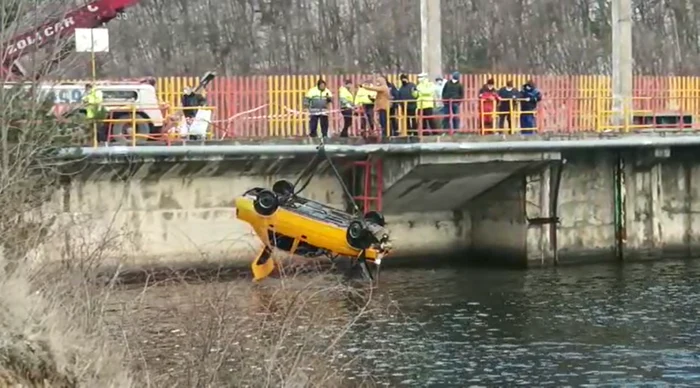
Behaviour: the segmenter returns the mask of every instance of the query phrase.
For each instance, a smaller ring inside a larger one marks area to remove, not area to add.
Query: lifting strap
[[[299,189],[295,191],[294,195],[298,194],[306,188],[317,171],[318,167],[324,159],[326,160],[332,170],[344,193],[350,202],[352,206],[355,217],[360,214],[360,210],[354,198],[342,178],[331,158],[325,151],[325,145],[322,139],[320,143],[317,147],[317,153],[307,166],[306,166],[293,185],[296,188],[304,180],[305,180]]]

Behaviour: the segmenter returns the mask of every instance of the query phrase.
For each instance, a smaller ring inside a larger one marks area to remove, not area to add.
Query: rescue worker
[[[348,137],[348,132],[353,122],[354,97],[351,91],[352,87],[352,82],[350,79],[346,79],[343,86],[340,87],[338,92],[339,100],[339,107],[340,107],[343,119],[343,125],[342,129],[340,133],[340,137]]]
[[[498,111],[499,121],[499,128],[505,128],[505,121],[508,121],[509,128],[513,129],[512,116],[513,111],[516,106],[519,95],[519,91],[513,87],[513,81],[508,80],[505,86],[498,91],[499,101]]]
[[[332,104],[332,93],[327,89],[325,80],[319,79],[316,84],[316,86],[308,90],[304,98],[303,106],[309,111],[310,117],[309,123],[310,127],[310,131],[309,135],[312,137],[317,137],[317,130],[320,123],[321,134],[324,139],[328,137],[329,120],[328,113],[329,106]]]
[[[479,125],[481,129],[494,129],[495,120],[495,114],[499,97],[496,89],[495,88],[495,83],[493,79],[489,79],[485,85],[480,89],[478,97],[479,99],[479,106],[480,120]]]
[[[538,104],[542,99],[541,92],[537,89],[535,83],[531,80],[529,80],[523,85],[520,97],[521,101],[520,109],[521,109],[520,121],[521,133],[526,134],[532,134],[536,126],[536,118],[535,116]]]
[[[361,129],[363,132],[367,130],[374,131],[374,100],[376,96],[376,92],[371,91],[364,88],[360,84],[355,96],[355,106],[362,107],[361,116]],[[370,82],[363,82],[364,84],[368,84]]]
[[[409,135],[414,135],[417,128],[416,119],[416,104],[415,97],[416,85],[409,81],[407,74],[401,74],[400,77],[401,84],[398,93],[398,106],[402,113],[406,119],[406,124]]]
[[[368,84],[363,84],[362,87],[367,90],[372,91],[376,93],[374,104],[374,108],[378,116],[379,123],[382,130],[382,137],[389,135],[388,130],[388,116],[390,109],[391,92],[385,78],[377,77],[375,80],[374,85]]]
[[[435,85],[430,80],[426,73],[423,73],[418,76],[419,82],[416,88],[417,108],[418,116],[422,123],[422,129],[429,129],[428,135],[433,133],[431,132],[437,129],[434,116],[435,100]]]
[[[82,97],[82,101],[86,106],[86,119],[93,124],[91,130],[96,127],[98,141],[103,142],[108,141],[107,134],[105,130],[107,127],[97,122],[101,118],[102,110],[103,96],[102,91],[95,89],[92,84],[89,83],[85,85],[84,96]]]
[[[460,81],[460,72],[453,72],[452,75],[451,80],[444,85],[442,92],[442,98],[444,103],[446,116],[443,121],[443,128],[447,129],[458,130],[460,129],[460,123],[459,116],[460,110],[459,108],[464,98],[464,88]]]

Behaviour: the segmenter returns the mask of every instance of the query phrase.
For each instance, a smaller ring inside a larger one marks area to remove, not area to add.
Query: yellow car
[[[252,269],[255,280],[260,280],[270,275],[276,266],[270,256],[273,248],[307,257],[316,257],[327,256],[332,259],[342,256],[357,259],[363,270],[371,279],[371,274],[366,266],[367,260],[378,266],[390,250],[389,236],[384,227],[385,223],[382,215],[378,212],[370,211],[361,218],[355,218],[349,214],[320,203],[303,198],[294,193],[294,186],[286,181],[277,181],[271,190],[257,187],[249,190],[235,200],[236,214],[238,219],[251,225],[265,245],[252,264]]]

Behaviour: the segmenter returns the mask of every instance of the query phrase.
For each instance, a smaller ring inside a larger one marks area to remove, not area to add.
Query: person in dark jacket
[[[198,109],[192,109],[195,107],[200,106],[200,98],[190,87],[186,87],[183,92],[182,101],[181,101],[183,109],[183,113],[186,118],[192,118],[196,117]]]
[[[414,133],[417,129],[416,111],[417,107],[415,94],[416,86],[414,83],[410,82],[406,74],[401,74],[400,78],[401,84],[400,88],[398,90],[398,105],[402,115],[406,118],[406,123],[409,134]]]
[[[513,87],[513,81],[508,80],[505,86],[498,91],[499,103],[498,109],[499,123],[499,128],[505,128],[505,121],[508,121],[509,128],[513,129],[512,114],[520,94],[518,90]]]
[[[390,108],[389,117],[389,125],[391,132],[391,136],[398,136],[399,134],[398,117],[397,117],[399,106],[398,99],[399,101],[399,92],[395,85],[388,80],[385,76],[382,76],[386,82],[390,90],[390,95],[392,100]]]
[[[542,99],[541,92],[536,88],[535,83],[531,80],[530,80],[524,84],[520,95],[521,101],[520,108],[521,112],[520,117],[520,121],[521,133],[527,134],[531,134],[537,126],[535,116],[538,104]]]
[[[445,84],[442,91],[442,99],[444,103],[444,108],[446,116],[443,121],[443,129],[460,130],[460,122],[459,118],[460,106],[464,98],[464,88],[460,81],[460,72],[454,72],[450,81]]]

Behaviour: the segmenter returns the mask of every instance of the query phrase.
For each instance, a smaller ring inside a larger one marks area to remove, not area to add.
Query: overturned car
[[[255,280],[264,279],[274,271],[275,263],[271,256],[273,248],[306,257],[318,257],[327,256],[332,260],[338,257],[347,257],[359,264],[367,277],[373,278],[367,262],[374,264],[378,270],[381,260],[389,254],[391,247],[383,216],[375,211],[366,212],[361,218],[323,204],[298,196],[294,191],[294,185],[287,181],[277,181],[270,190],[258,187],[249,190],[235,200],[237,218],[251,225],[264,244],[264,246],[251,265]]]

